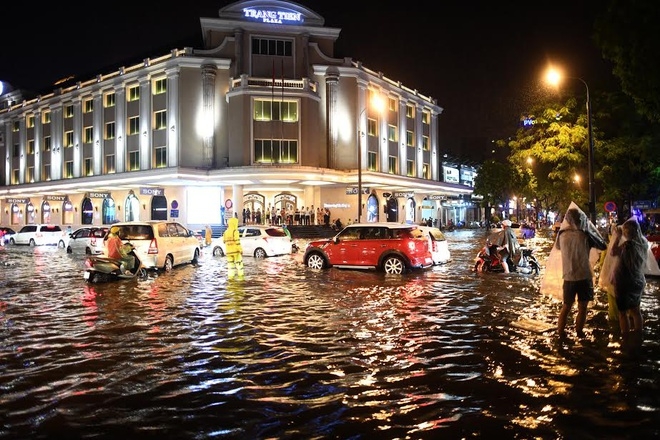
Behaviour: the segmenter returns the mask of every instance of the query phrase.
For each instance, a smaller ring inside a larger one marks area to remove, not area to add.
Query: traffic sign
[[[616,205],[614,202],[610,201],[609,201],[605,203],[604,206],[605,211],[609,212],[613,212],[616,211]]]

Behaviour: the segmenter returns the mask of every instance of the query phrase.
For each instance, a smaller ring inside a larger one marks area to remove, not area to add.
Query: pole
[[[365,107],[360,113],[357,124],[357,157],[358,179],[358,199],[357,222],[359,223],[361,222],[362,208],[362,145],[362,134],[360,128],[362,117],[365,112],[367,108]]]
[[[580,78],[576,78],[585,85],[586,91],[586,106],[588,130],[588,162],[589,196],[589,216],[592,223],[596,223],[595,195],[594,174],[594,142],[592,124],[592,118],[589,88],[586,82]]]

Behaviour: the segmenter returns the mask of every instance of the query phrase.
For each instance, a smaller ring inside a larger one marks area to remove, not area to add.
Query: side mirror
[[[335,236],[332,238],[332,242],[335,244],[338,244],[340,240],[339,237]]]

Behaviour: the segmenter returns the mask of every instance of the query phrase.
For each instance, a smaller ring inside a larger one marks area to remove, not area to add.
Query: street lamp
[[[365,133],[360,130],[362,118],[368,107],[368,103],[361,111],[358,118],[357,127],[357,158],[358,180],[358,201],[357,222],[360,223],[362,214],[362,149],[363,151],[362,138],[364,137]],[[383,102],[379,96],[374,96],[371,101],[371,103],[375,110],[380,114],[383,108]]]
[[[588,141],[589,145],[588,150],[588,172],[589,194],[589,216],[594,225],[596,221],[595,199],[594,176],[594,143],[592,127],[591,102],[588,84],[581,78],[577,77],[566,77],[570,79],[575,79],[581,82],[586,87],[586,103],[588,134]],[[562,79],[562,73],[551,67],[546,74],[546,80],[547,82],[556,86]]]

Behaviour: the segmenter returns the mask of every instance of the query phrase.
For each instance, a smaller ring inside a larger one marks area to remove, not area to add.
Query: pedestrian
[[[244,278],[244,270],[242,258],[242,247],[240,241],[240,233],[238,230],[238,218],[233,217],[228,220],[228,225],[226,230],[223,235],[223,241],[226,247],[227,267],[227,278],[232,279],[237,275],[239,280]]]
[[[212,230],[210,226],[211,225],[206,225],[205,232],[205,246],[210,246],[212,241]]]
[[[643,318],[640,310],[641,296],[646,286],[645,271],[648,252],[648,243],[642,232],[638,221],[633,217],[624,222],[622,226],[617,228],[614,232],[612,238],[616,244],[610,249],[610,255],[619,257],[612,270],[610,278],[614,287],[616,302],[619,313],[619,324],[622,337],[626,338],[630,333],[634,332],[640,337],[643,329]],[[618,244],[620,237],[624,237],[622,243]]]
[[[566,337],[565,330],[568,316],[577,295],[578,305],[578,310],[575,322],[575,329],[578,337],[584,337],[583,329],[586,319],[588,303],[594,299],[593,276],[589,255],[592,246],[601,251],[606,249],[607,245],[602,237],[579,208],[570,208],[566,213],[564,222],[557,232],[555,247],[560,251],[563,283],[562,288],[562,307],[558,320],[558,335],[562,338]]]

